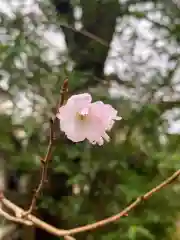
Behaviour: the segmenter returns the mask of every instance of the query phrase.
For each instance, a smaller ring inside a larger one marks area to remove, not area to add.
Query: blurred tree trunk
[[[103,78],[104,65],[108,54],[109,48],[114,32],[116,24],[116,20],[120,12],[120,6],[118,0],[106,1],[98,1],[94,0],[90,1],[84,0],[80,0],[80,6],[82,10],[82,20],[81,18],[82,27],[81,31],[74,31],[66,26],[62,26],[63,33],[64,32],[69,54],[70,58],[74,61],[75,65],[75,70],[85,73],[88,73],[88,78],[87,76],[85,87],[89,85],[97,85],[97,78]],[[68,18],[68,25],[74,26],[75,21],[72,14]],[[86,36],[82,33],[83,31],[87,32],[93,35],[93,37]],[[97,38],[97,42],[95,39],[93,38]],[[85,86],[81,86],[82,89]],[[104,44],[101,43],[104,42]]]

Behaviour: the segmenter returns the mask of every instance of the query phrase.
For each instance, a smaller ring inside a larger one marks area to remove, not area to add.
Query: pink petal
[[[79,142],[85,140],[86,136],[84,131],[82,131],[82,127],[80,123],[76,119],[72,119],[68,121],[62,120],[60,122],[60,127],[61,131],[65,132],[66,135],[68,139],[69,139],[74,142]]]
[[[72,106],[78,111],[79,111],[84,108],[87,108],[90,103],[91,103],[92,99],[91,95],[87,93],[83,93],[85,94],[80,94],[71,96],[68,100],[67,103],[67,105],[71,106],[72,108]]]
[[[68,105],[65,105],[61,107],[60,106],[59,111],[56,115],[56,117],[60,119],[64,119],[64,118],[68,119],[72,116],[72,112],[70,110],[67,106]]]
[[[82,94],[76,95],[74,95],[69,98],[67,102],[64,106],[60,107],[59,112],[56,116],[60,119],[66,118],[70,118],[72,116],[76,115],[76,113],[80,111],[84,108],[87,108],[89,104],[90,104],[92,99],[90,94],[86,93]]]
[[[86,138],[93,144],[99,143],[97,144],[102,145],[104,143],[104,139],[108,140],[108,136],[105,132],[105,129],[103,123],[102,125],[101,119],[97,118],[96,115],[93,114],[91,110],[90,113],[88,116],[88,120],[87,122],[85,132],[86,130]]]
[[[113,125],[115,120],[119,120],[122,118],[118,117],[117,116],[117,112],[112,106],[108,104],[104,104],[103,102],[99,101],[98,101],[91,104],[91,109],[94,115],[96,115],[100,120],[104,126],[106,130],[110,130],[111,129]]]

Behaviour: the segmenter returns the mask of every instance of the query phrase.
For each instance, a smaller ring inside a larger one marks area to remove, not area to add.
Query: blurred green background
[[[71,228],[97,221],[109,216],[118,212],[137,197],[155,186],[180,167],[180,139],[179,135],[180,103],[179,81],[180,69],[180,6],[179,1],[171,0],[88,0],[16,1],[0,0],[0,7],[0,121],[0,142],[1,186],[7,197],[22,207],[27,208],[39,179],[40,159],[44,155],[48,142],[48,120],[59,96],[60,88],[65,77],[69,77],[69,94],[84,92],[90,92],[95,100],[102,100],[113,105],[118,111],[123,120],[116,123],[111,134],[111,141],[102,147],[90,145],[86,142],[74,144],[57,131],[58,139],[52,162],[49,168],[49,180],[38,202],[38,208],[33,212],[49,223],[61,228]],[[80,233],[76,236],[76,240],[163,240],[178,239],[178,217],[180,210],[180,193],[178,181],[157,194],[119,221],[91,232]],[[1,240],[28,240],[43,239],[53,240],[58,239],[39,229],[29,228],[8,223],[2,217],[1,222]],[[9,227],[5,234],[5,227]]]

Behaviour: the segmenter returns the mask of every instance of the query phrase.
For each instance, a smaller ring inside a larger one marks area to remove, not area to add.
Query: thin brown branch
[[[74,234],[91,230],[101,227],[112,222],[114,222],[120,219],[121,217],[126,216],[127,216],[130,211],[134,209],[141,203],[150,198],[154,193],[158,192],[163,188],[164,188],[175,180],[180,176],[180,170],[177,170],[176,172],[160,184],[146,193],[142,196],[138,197],[133,203],[128,206],[123,210],[119,213],[110,217],[92,224],[88,224],[88,225],[76,228],[68,231],[68,234]]]
[[[83,35],[97,42],[106,47],[109,47],[109,45],[106,41],[101,38],[97,36],[92,33],[91,33],[85,29],[81,29],[79,30],[73,27],[73,26],[66,23],[60,23],[61,26],[66,28],[70,29],[75,32],[78,32]]]
[[[59,109],[64,103],[65,99],[68,89],[68,79],[65,79],[62,86],[60,94],[60,98],[56,107],[56,110],[54,119],[51,119],[50,122],[50,127],[49,142],[46,153],[45,157],[42,159],[41,160],[42,166],[41,171],[41,175],[40,180],[38,186],[34,192],[29,208],[25,213],[23,216],[24,217],[31,213],[34,209],[36,207],[36,203],[39,196],[43,188],[44,184],[47,180],[47,175],[48,165],[51,159],[53,149],[54,141],[54,129],[55,121],[57,120],[56,115]]]
[[[66,99],[68,91],[68,79],[65,79],[60,93],[60,98],[56,109],[56,113],[57,113],[59,109],[64,103]]]
[[[60,237],[62,236],[69,240],[74,239],[68,235],[71,235],[76,234],[82,232],[93,230],[97,228],[101,227],[105,225],[116,221],[120,219],[121,217],[128,216],[128,213],[137,207],[138,205],[147,200],[154,194],[166,187],[174,181],[180,176],[180,169],[179,169],[168,178],[160,184],[155,187],[146,193],[142,196],[139,197],[132,203],[123,210],[117,214],[103,220],[94,223],[68,230],[64,230],[56,228],[55,227],[50,225],[43,221],[30,214],[26,218],[33,223],[36,226],[56,236]],[[15,212],[23,212],[25,211],[4,197],[2,197],[1,202],[8,208]]]

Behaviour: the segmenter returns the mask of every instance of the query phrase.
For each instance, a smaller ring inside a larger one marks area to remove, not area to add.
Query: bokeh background
[[[69,77],[69,94],[84,92],[90,92],[95,100],[102,100],[113,105],[119,112],[123,119],[116,123],[111,134],[111,141],[103,146],[92,146],[86,142],[75,144],[68,140],[57,130],[59,137],[49,170],[49,179],[39,200],[35,214],[49,223],[61,228],[70,228],[90,223],[102,219],[118,212],[138,196],[149,190],[167,177],[174,171],[180,167],[180,138],[179,134],[180,106],[180,87],[179,83],[180,69],[180,5],[178,0],[53,0],[29,1],[1,0],[0,5],[0,162],[0,184],[7,197],[20,206],[27,208],[39,179],[40,167],[40,158],[44,155],[48,142],[48,120],[59,97],[60,88],[65,77]],[[76,235],[76,240],[163,240],[178,239],[180,203],[180,196],[179,181],[155,195],[145,203],[117,222],[91,232]],[[39,229],[15,225],[1,218],[0,225],[0,239],[5,240],[54,240],[58,239]]]

